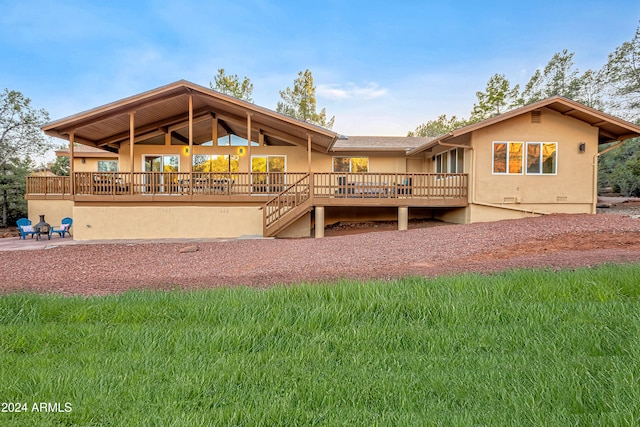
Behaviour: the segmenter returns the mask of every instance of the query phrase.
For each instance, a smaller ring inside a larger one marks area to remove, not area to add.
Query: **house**
[[[640,136],[640,127],[561,97],[553,97],[434,138],[384,137],[345,137],[334,132],[225,95],[186,81],[180,81],[44,125],[44,133],[69,141],[70,177],[28,177],[27,194],[30,218],[43,214],[53,223],[66,215],[74,218],[75,240],[139,238],[200,238],[257,235],[284,237],[323,236],[325,224],[348,220],[398,219],[398,229],[406,229],[409,217],[432,218],[461,223],[497,220],[550,213],[594,213],[597,196],[597,167],[600,145]],[[100,161],[111,161],[110,166],[98,166]]]
[[[113,152],[91,146],[80,144],[74,144],[74,170],[77,172],[118,172],[118,154]],[[55,151],[56,156],[61,157],[70,157],[70,152],[69,148],[62,148]]]

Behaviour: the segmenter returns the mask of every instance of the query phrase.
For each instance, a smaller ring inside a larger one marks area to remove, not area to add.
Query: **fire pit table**
[[[38,241],[42,235],[46,235],[49,241],[51,239],[50,230],[51,229],[50,224],[46,223],[44,219],[45,215],[40,215],[40,222],[39,222],[33,227],[34,229],[34,233]]]

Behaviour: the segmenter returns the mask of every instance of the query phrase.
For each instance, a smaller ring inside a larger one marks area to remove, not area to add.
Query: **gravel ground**
[[[57,247],[45,250],[0,252],[0,293],[28,291],[69,295],[100,295],[123,292],[135,288],[158,289],[187,289],[226,286],[252,286],[261,287],[302,282],[323,282],[342,278],[361,279],[391,279],[412,275],[434,276],[464,272],[491,272],[521,267],[570,268],[608,263],[640,262],[640,220],[626,215],[552,215],[534,218],[462,225],[447,225],[412,229],[403,232],[387,231],[332,236],[318,239],[234,240],[219,242],[183,243],[88,244]]]

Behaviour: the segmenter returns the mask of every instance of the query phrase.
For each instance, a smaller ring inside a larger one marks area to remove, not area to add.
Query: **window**
[[[114,160],[106,160],[108,161],[101,160],[103,161],[98,161],[98,172],[117,172],[118,170],[118,161]]]
[[[283,190],[285,182],[286,156],[252,156],[251,160],[252,176],[252,191],[259,193],[277,193]]]
[[[235,155],[193,155],[193,172],[238,172],[239,170],[239,156]]]
[[[144,172],[179,172],[179,156],[175,155],[148,155],[144,157]]]
[[[527,174],[557,174],[557,143],[527,142]]]
[[[248,146],[247,139],[233,134],[228,135],[224,136],[218,138],[217,143],[218,146]],[[251,141],[251,146],[259,146],[259,142]],[[211,143],[207,145],[214,145]]]
[[[369,159],[366,157],[333,157],[332,168],[334,172],[344,172],[348,173],[369,172]]]
[[[523,152],[524,142],[493,142],[493,174],[523,174]]]
[[[460,148],[456,148],[439,154],[434,157],[435,167],[435,173],[463,173],[464,169],[464,150]]]

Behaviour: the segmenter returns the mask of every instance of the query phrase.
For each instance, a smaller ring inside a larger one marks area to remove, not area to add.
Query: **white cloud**
[[[381,88],[377,83],[373,82],[363,87],[359,86],[354,83],[348,83],[344,85],[335,84],[329,85],[318,85],[317,90],[318,96],[322,98],[334,100],[345,100],[349,99],[364,100],[368,100],[378,98],[385,96],[389,91],[385,88]]]

